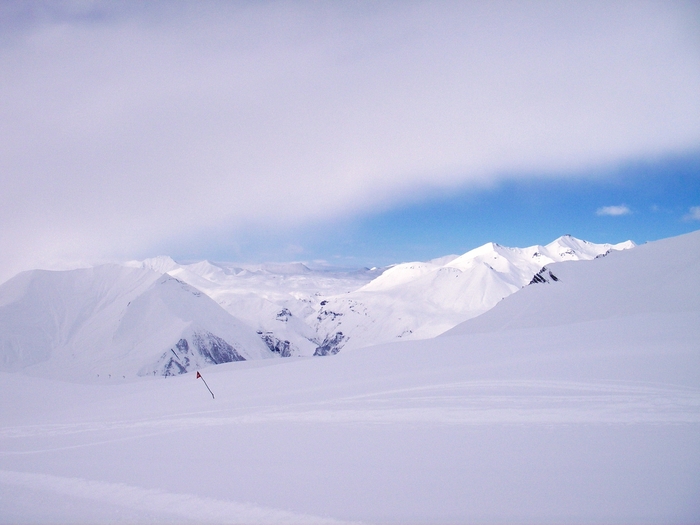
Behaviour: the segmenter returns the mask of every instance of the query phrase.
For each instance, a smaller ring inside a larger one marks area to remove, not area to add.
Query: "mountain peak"
[[[189,369],[187,364],[204,364],[191,352],[225,348],[228,357],[257,358],[274,355],[301,356],[329,353],[403,339],[431,338],[470,318],[484,313],[504,298],[525,287],[547,264],[564,261],[590,260],[614,250],[630,248],[633,242],[598,245],[565,235],[544,246],[510,248],[491,241],[460,256],[447,256],[424,262],[407,262],[374,272],[318,272],[299,262],[243,266],[205,261],[181,265],[166,255],[118,266],[23,276],[0,289],[0,332],[0,359],[11,360],[35,352],[35,363],[58,351],[51,364],[73,354],[85,369],[97,366],[89,360],[126,359],[120,377],[144,366],[157,374]],[[104,355],[95,357],[89,350],[102,347]],[[41,365],[47,374],[51,365]]]
[[[181,266],[169,256],[163,255],[154,257],[145,259],[142,261],[130,261],[124,264],[125,266],[150,269],[159,273],[166,273]]]

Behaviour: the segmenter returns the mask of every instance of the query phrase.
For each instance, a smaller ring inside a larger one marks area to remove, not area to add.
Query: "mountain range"
[[[480,315],[453,326],[436,337],[410,341],[403,338],[361,348],[343,347],[335,357],[283,358],[265,346],[257,327],[242,321],[270,360],[243,353],[245,341],[228,341],[208,319],[226,311],[199,288],[146,268],[115,266],[68,272],[23,274],[2,286],[2,321],[36,315],[33,338],[40,344],[42,331],[66,341],[108,342],[163,326],[166,337],[141,360],[115,352],[113,360],[132,361],[134,375],[146,364],[149,374],[166,364],[160,358],[184,339],[194,348],[187,324],[226,340],[245,361],[231,361],[202,371],[215,400],[195,374],[179,374],[164,381],[151,377],[100,384],[78,375],[63,381],[71,359],[64,344],[61,356],[0,373],[0,523],[521,523],[699,523],[700,473],[700,231],[587,260],[546,263],[534,272],[526,284]],[[310,308],[335,296],[354,295],[380,277],[373,287],[392,277],[389,269],[330,275],[297,267],[232,269],[230,275],[246,271],[250,305],[257,290],[268,292],[259,304],[271,303],[272,323],[290,324],[277,318],[274,300],[294,292],[300,303],[312,292]],[[427,263],[410,283],[454,261]],[[212,267],[215,274],[225,276],[228,265]],[[98,337],[108,319],[112,328]]]
[[[410,262],[383,268],[344,271],[331,269],[313,270],[300,263],[253,265],[201,262],[180,265],[168,257],[63,271],[34,270],[20,274],[0,286],[0,365],[3,370],[22,370],[35,375],[87,381],[118,381],[146,375],[171,376],[220,363],[265,358],[322,356],[387,342],[431,338],[487,311],[504,298],[533,282],[544,280],[543,268],[555,262],[588,260],[635,246],[631,241],[614,245],[594,244],[565,235],[547,245],[513,249],[490,243],[465,253],[424,262]]]

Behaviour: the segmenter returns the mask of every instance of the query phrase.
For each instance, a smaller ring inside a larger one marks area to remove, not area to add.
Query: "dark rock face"
[[[193,343],[200,355],[210,364],[218,364],[237,361],[243,361],[246,359],[240,355],[234,347],[224,340],[208,332],[195,332],[192,337]]]
[[[173,376],[186,373],[203,362],[207,365],[224,363],[245,360],[232,345],[223,339],[209,332],[193,332],[190,342],[185,338],[181,338],[174,346],[162,355],[152,374],[154,375]]]
[[[280,321],[286,322],[292,315],[289,309],[285,308],[284,308],[279,312],[277,313],[276,318],[279,322]]]
[[[321,345],[317,347],[314,353],[314,356],[320,356],[333,355],[338,353],[346,341],[346,337],[344,336],[342,332],[336,332],[333,336],[329,335],[326,337]]]
[[[336,318],[344,315],[343,313],[331,311],[332,310],[321,309],[318,314],[317,319],[320,323],[321,322],[330,317],[331,321],[335,321]]]
[[[170,349],[171,356],[166,352],[161,359],[168,358],[162,370],[162,375],[167,377],[182,374],[187,372],[187,369],[190,364],[189,353],[189,345],[186,339],[180,339],[175,346],[176,349]],[[157,370],[155,370],[153,375],[156,375]]]
[[[543,267],[538,273],[534,275],[532,279],[528,284],[530,285],[540,283],[548,283],[553,281],[556,282],[560,280],[546,267]]]
[[[280,354],[281,357],[290,357],[292,354],[292,346],[290,342],[286,340],[281,340],[274,336],[273,332],[257,332],[271,351]]]

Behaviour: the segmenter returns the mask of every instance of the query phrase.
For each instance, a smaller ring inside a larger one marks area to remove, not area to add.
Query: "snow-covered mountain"
[[[615,250],[631,248],[635,245],[630,241],[614,245],[589,243],[566,235],[546,245],[523,248],[511,248],[489,243],[459,256],[453,255],[425,262],[409,262],[382,269],[347,272],[313,271],[303,265],[232,266],[205,261],[187,265],[179,265],[170,259],[161,257],[131,264],[169,273],[206,293],[230,313],[254,326],[271,350],[283,356],[305,356],[335,354],[342,348],[347,350],[385,342],[433,337],[492,308],[497,302],[528,284],[543,266],[556,262],[594,259]]]
[[[655,318],[654,324],[663,316],[670,314],[681,316],[688,314],[695,317],[700,310],[700,272],[696,271],[700,266],[700,231],[673,238],[657,241],[640,246],[631,251],[620,251],[600,260],[569,264],[547,264],[533,282],[533,286],[529,286],[482,315],[459,325],[441,335],[447,337],[458,335],[539,329],[600,321],[617,321],[621,327],[625,318],[649,316]]]
[[[535,283],[504,299],[489,311],[431,339],[395,342],[341,353],[331,358],[277,359],[226,363],[203,372],[216,400],[192,374],[163,381],[148,380],[110,385],[72,383],[0,372],[0,523],[437,523],[582,523],[700,523],[700,231],[652,243],[592,261],[549,263]]]
[[[252,328],[229,314],[202,292],[168,275],[149,270],[113,265],[103,265],[92,268],[64,271],[49,271],[37,270],[22,273],[0,286],[0,365],[4,371],[21,369],[31,374],[68,379],[93,380],[125,379],[140,375],[173,375],[210,364],[273,356]]]
[[[401,264],[388,269],[379,277],[353,293],[329,297],[319,316],[318,330],[325,334],[343,334],[345,347],[352,348],[402,339],[423,339],[435,336],[466,320],[477,316],[490,309],[502,299],[526,286],[544,266],[553,262],[588,260],[605,255],[611,251],[631,248],[635,245],[630,241],[614,245],[589,243],[566,235],[545,246],[534,246],[527,248],[507,248],[491,242],[455,258],[449,257],[433,261]]]
[[[512,249],[490,243],[459,256],[449,256],[426,262],[403,263],[389,268],[353,271],[313,270],[300,263],[256,265],[232,265],[205,261],[183,265],[167,257],[60,272],[32,271],[18,275],[0,287],[0,365],[4,371],[21,369],[33,374],[95,380],[125,379],[139,375],[175,375],[212,364],[270,357],[321,356],[380,343],[433,337],[492,308],[497,302],[531,282],[545,266],[555,262],[587,260],[634,246],[630,241],[616,245],[594,244],[564,236],[545,246]]]

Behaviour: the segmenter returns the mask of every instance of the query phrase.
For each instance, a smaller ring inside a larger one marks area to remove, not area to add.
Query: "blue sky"
[[[205,251],[212,260],[271,261],[301,260],[321,267],[325,264],[343,266],[378,266],[413,260],[425,260],[453,253],[460,254],[484,243],[493,241],[508,246],[526,246],[546,243],[565,233],[597,243],[616,243],[630,239],[639,244],[700,229],[700,152],[651,162],[635,162],[616,167],[576,174],[573,178],[560,179],[546,176],[504,181],[487,188],[466,188],[437,192],[380,212],[306,224],[299,228],[289,228],[282,219],[272,228],[257,231],[249,237],[232,236],[234,242],[228,243],[226,233],[191,241],[191,249],[173,253],[184,260],[196,259]],[[616,208],[619,214],[604,213],[608,207]]]
[[[700,221],[683,219],[700,200],[700,155],[690,155],[651,164],[634,164],[592,177],[573,180],[561,179],[535,178],[523,181],[506,181],[486,190],[468,189],[368,218],[363,222],[358,232],[365,243],[385,246],[412,247],[423,257],[435,254],[460,253],[466,249],[491,241],[510,246],[523,246],[546,243],[563,234],[569,234],[596,242],[618,242],[629,239],[643,242],[700,229]],[[616,216],[602,214],[598,211],[609,206],[627,206],[629,213]],[[393,241],[392,232],[401,232]]]
[[[698,223],[682,218],[699,205],[697,180],[700,133],[700,3],[693,1],[648,2],[637,0],[574,2],[441,1],[429,2],[184,1],[114,2],[100,0],[6,0],[0,3],[0,260],[0,282],[25,269],[61,268],[169,254],[176,258],[242,261],[319,260],[346,265],[380,265],[463,252],[486,241],[518,246],[547,242],[564,233],[598,242],[653,239],[692,230]],[[596,215],[599,208],[628,206],[628,215]]]

